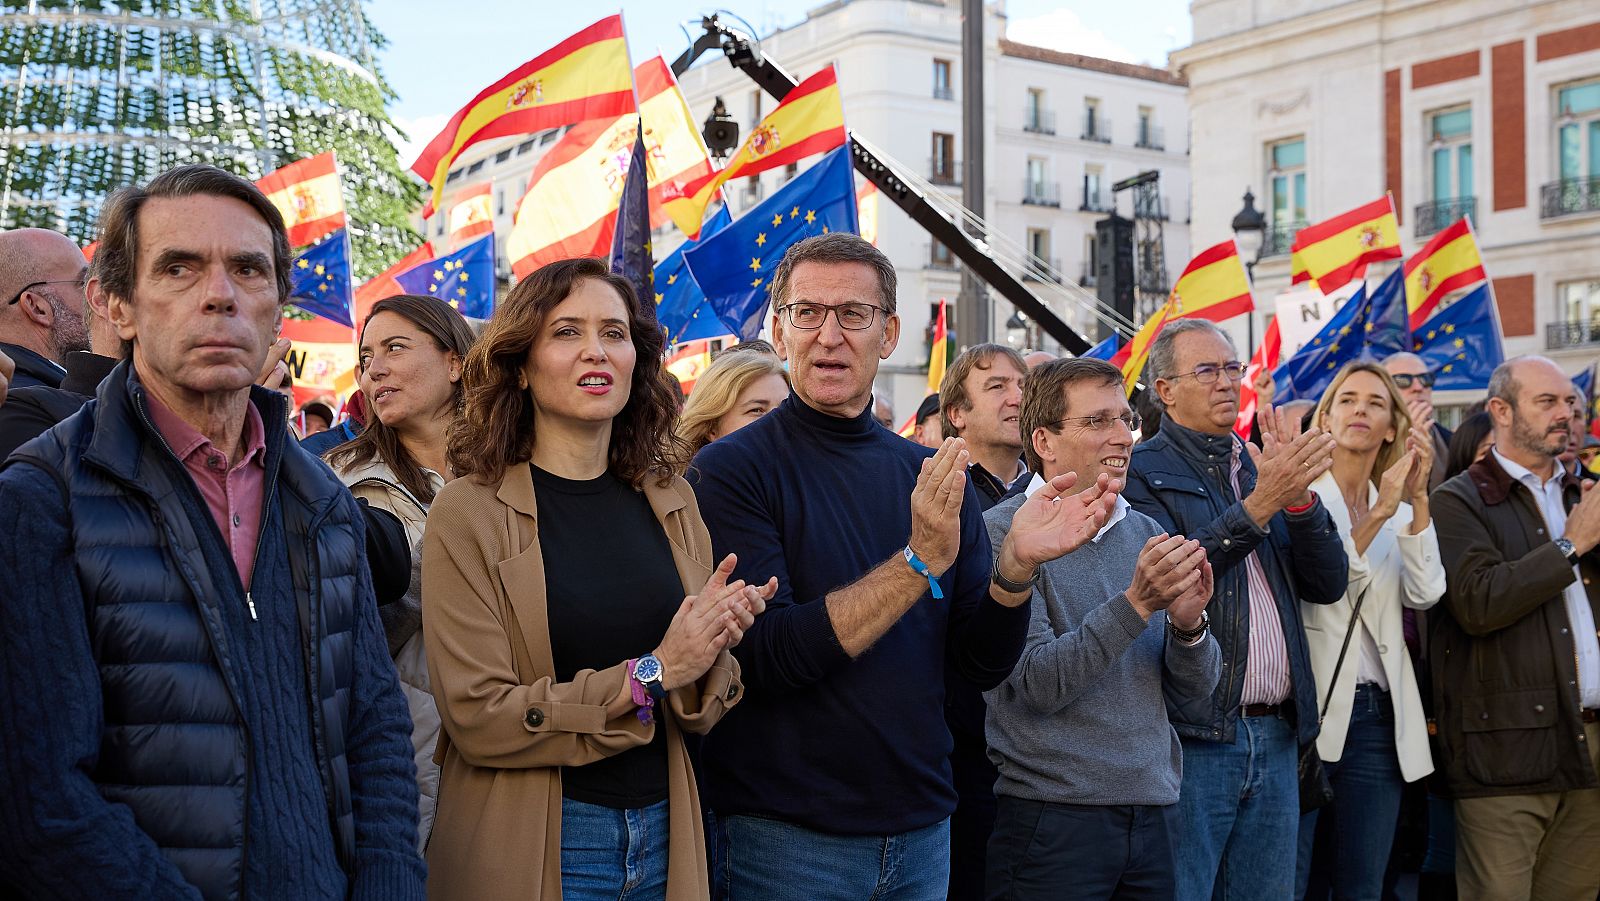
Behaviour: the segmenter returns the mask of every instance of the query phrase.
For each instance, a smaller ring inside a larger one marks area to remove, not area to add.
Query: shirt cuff
[[[1285,512],[1292,515],[1297,515],[1305,513],[1311,510],[1316,504],[1318,499],[1316,494],[1313,490],[1311,501],[1303,505],[1297,506],[1289,506],[1285,507]]]

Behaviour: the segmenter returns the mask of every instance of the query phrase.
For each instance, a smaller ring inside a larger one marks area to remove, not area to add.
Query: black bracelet
[[[1000,572],[997,559],[992,570],[991,579],[992,583],[1009,593],[1016,594],[1030,593],[1038,574],[1037,568],[1026,582],[1015,582],[1007,578]]]
[[[1201,624],[1193,630],[1182,630],[1169,617],[1167,623],[1174,638],[1186,644],[1193,643],[1203,636],[1209,629],[1209,616],[1207,611],[1202,610]]]

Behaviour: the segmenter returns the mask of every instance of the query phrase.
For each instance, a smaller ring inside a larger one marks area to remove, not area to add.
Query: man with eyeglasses
[[[1166,419],[1157,437],[1135,447],[1125,496],[1134,509],[1155,519],[1165,531],[1199,540],[1216,574],[1208,615],[1222,654],[1221,678],[1210,700],[1185,708],[1169,702],[1167,711],[1182,742],[1184,767],[1179,805],[1183,825],[1174,898],[1281,899],[1293,895],[1298,821],[1297,758],[1319,733],[1317,698],[1298,601],[1331,605],[1343,596],[1347,581],[1347,556],[1332,519],[1309,486],[1332,466],[1333,439],[1320,429],[1301,430],[1300,421],[1275,410],[1263,427],[1263,448],[1244,444],[1233,433],[1244,369],[1227,334],[1211,322],[1184,318],[1167,324],[1152,344],[1146,381],[1162,403]]]
[[[988,694],[987,740],[998,763],[998,814],[990,847],[985,897],[1013,899],[1170,899],[1174,891],[1182,750],[1167,715],[1167,702],[1194,718],[1205,715],[1220,673],[1220,652],[1204,613],[1212,593],[1212,568],[1200,543],[1171,533],[1118,497],[1112,515],[1088,543],[1040,567],[1025,650],[1010,678]],[[1129,407],[1120,370],[1104,361],[1080,358],[1045,362],[1031,372],[1023,393],[1021,419],[1033,495],[1060,474],[1075,472],[1081,485],[1125,477],[1140,416]],[[984,515],[992,544],[1003,544],[1025,495],[1005,500]]]
[[[1394,380],[1408,406],[1408,411],[1413,422],[1428,428],[1433,438],[1434,448],[1433,465],[1429,482],[1430,491],[1443,484],[1452,432],[1438,423],[1433,404],[1433,392],[1436,376],[1418,355],[1408,352],[1399,352],[1385,358],[1382,364]]]
[[[13,389],[42,385],[57,389],[65,376],[65,362],[68,352],[89,350],[89,332],[84,316],[88,264],[80,248],[66,236],[46,229],[26,228],[0,233],[0,321],[0,351],[12,359],[16,369],[8,387]]]
[[[790,367],[793,394],[771,414],[700,451],[689,471],[717,554],[737,553],[736,579],[760,571],[777,576],[780,587],[737,650],[749,695],[703,744],[704,797],[716,815],[714,873],[731,901],[805,896],[809,899],[944,899],[950,867],[949,819],[957,803],[949,763],[952,740],[943,715],[945,662],[984,690],[1011,674],[1029,625],[1028,603],[1037,567],[1089,539],[1104,521],[1115,496],[1106,484],[1062,498],[1072,479],[1059,478],[1019,509],[1007,539],[994,555],[966,471],[970,456],[961,438],[947,438],[936,452],[904,440],[872,419],[872,379],[899,339],[895,267],[879,250],[857,236],[839,233],[811,237],[788,250],[771,280],[775,345]]]

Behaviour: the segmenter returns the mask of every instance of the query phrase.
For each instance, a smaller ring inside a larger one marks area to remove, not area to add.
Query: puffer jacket
[[[419,785],[419,850],[425,849],[433,821],[438,792],[439,766],[433,759],[441,724],[429,676],[422,635],[422,545],[429,506],[403,487],[393,470],[383,461],[376,459],[367,463],[347,466],[335,471],[354,496],[365,499],[372,507],[390,512],[400,520],[405,529],[411,555],[412,569],[408,588],[401,599],[378,609],[412,721],[412,744]],[[429,470],[428,474],[436,494],[445,484],[443,477]]]

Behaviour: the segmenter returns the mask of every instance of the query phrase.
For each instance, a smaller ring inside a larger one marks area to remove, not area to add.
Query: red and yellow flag
[[[1329,293],[1363,275],[1368,264],[1374,261],[1401,258],[1399,229],[1391,195],[1386,193],[1384,197],[1324,221],[1307,226],[1297,233],[1292,252],[1302,262],[1309,277],[1323,293]]]
[[[928,372],[928,392],[935,394],[939,393],[945,373],[949,352],[949,340],[947,326],[947,305],[945,299],[940,298],[938,312],[932,335]]]
[[[1234,240],[1230,239],[1203,251],[1190,261],[1174,284],[1169,301],[1169,318],[1201,318],[1219,322],[1250,311],[1253,305],[1248,276]]]
[[[1416,329],[1433,313],[1442,299],[1451,292],[1485,279],[1486,275],[1469,221],[1464,217],[1438,233],[1417,253],[1404,263],[1406,298],[1411,328]]]
[[[492,183],[484,182],[466,188],[455,196],[448,212],[449,244],[451,250],[457,249],[476,238],[493,232],[494,227],[492,197]]]
[[[610,120],[635,110],[632,72],[620,14],[598,21],[554,46],[487,87],[457,113],[427,146],[411,169],[432,186],[430,209],[438,206],[449,169],[465,148],[495,137],[524,134],[594,119]]]
[[[1278,367],[1281,350],[1281,336],[1278,320],[1275,316],[1267,326],[1261,345],[1255,350],[1241,383],[1239,409],[1234,430],[1243,439],[1248,439],[1257,411],[1259,401],[1255,387],[1255,380],[1263,369],[1270,372]]]
[[[435,254],[430,242],[425,243],[382,272],[356,289],[353,296],[352,312],[354,324],[359,328],[377,302],[388,297],[410,293],[396,281],[395,277],[435,258]]]
[[[865,240],[876,246],[878,234],[878,214],[880,193],[875,183],[867,180],[857,193],[859,234]]]
[[[671,214],[666,201],[682,197],[691,184],[710,175],[714,170],[697,124],[670,68],[662,56],[657,56],[639,65],[634,71],[645,137],[648,169],[652,228],[661,226]]]
[[[684,343],[667,360],[664,368],[678,379],[686,396],[692,392],[695,383],[711,364],[712,356],[708,339]]]
[[[1291,249],[1291,285],[1302,284],[1311,280],[1306,264],[1299,251]]]
[[[830,65],[804,80],[787,94],[782,101],[747,137],[743,145],[724,169],[690,184],[684,191],[685,196],[667,201],[667,211],[688,237],[697,238],[706,207],[719,186],[734,178],[748,176],[838,147],[844,143],[846,135],[841,97],[834,68]]]
[[[285,359],[292,379],[296,406],[328,393],[346,397],[355,386],[354,372],[357,361],[357,352],[353,329],[323,318],[319,317],[310,320],[284,319],[281,335],[291,340],[292,346]]]
[[[335,155],[331,151],[278,168],[255,183],[282,214],[291,247],[303,247],[346,224],[345,209]]]
[[[1151,314],[1131,340],[1120,348],[1109,361],[1122,371],[1125,386],[1130,396],[1141,377],[1147,361],[1151,344],[1168,321],[1178,317],[1173,315],[1173,301],[1169,300]]]

